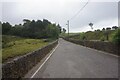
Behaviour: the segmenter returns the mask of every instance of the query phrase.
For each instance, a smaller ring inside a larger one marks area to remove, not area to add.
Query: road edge
[[[48,56],[41,64],[38,68],[32,75],[30,78],[34,78],[34,77],[38,72],[44,65],[50,58],[58,47],[59,45],[59,40],[58,43],[56,47],[54,48],[52,49],[54,50],[51,50],[49,55]]]
[[[83,47],[86,48],[100,52],[107,55],[113,56],[119,58],[119,57],[120,56],[113,54],[103,51],[92,48],[80,45],[81,44],[77,44],[70,41],[67,42],[69,42]],[[63,39],[66,41],[68,40]]]

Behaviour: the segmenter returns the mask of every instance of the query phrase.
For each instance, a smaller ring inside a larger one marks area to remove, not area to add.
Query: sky
[[[63,28],[67,29],[67,20],[69,20],[70,24],[70,32],[83,32],[87,31],[92,30],[88,24],[91,22],[95,25],[93,25],[93,30],[105,28],[107,27],[118,26],[118,1],[120,0],[1,0],[0,3],[0,21],[4,22],[8,22],[13,25],[23,23],[23,19],[36,20],[41,20],[46,19],[52,22],[53,23],[60,24]],[[78,11],[87,3],[85,2],[89,1],[85,8],[80,12]],[[76,17],[75,15],[79,12],[79,13]]]

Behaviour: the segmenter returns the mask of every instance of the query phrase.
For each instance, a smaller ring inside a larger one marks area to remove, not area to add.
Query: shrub
[[[103,35],[100,39],[101,41],[105,41],[105,37]]]
[[[120,29],[117,29],[113,36],[112,41],[117,44],[120,44]]]

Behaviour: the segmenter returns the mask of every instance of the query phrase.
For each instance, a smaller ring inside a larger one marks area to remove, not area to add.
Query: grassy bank
[[[118,33],[118,30],[110,30],[108,31],[90,31],[78,33],[71,33],[69,34],[69,38],[75,39],[78,40],[82,40],[80,41],[84,40],[88,40],[99,41],[107,41],[112,42],[113,40],[113,36],[114,36],[117,31]],[[68,37],[68,35],[66,32],[65,34],[61,34],[62,37]],[[108,36],[108,40],[107,38]]]
[[[43,40],[45,39],[29,39],[23,38],[12,36],[5,36],[5,35],[1,38],[3,38],[2,41],[3,48],[2,49],[2,62],[4,62],[17,56],[23,55],[27,53],[31,52],[40,48],[48,44],[50,42]]]

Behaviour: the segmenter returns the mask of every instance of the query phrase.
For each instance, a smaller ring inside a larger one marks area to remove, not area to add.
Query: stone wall
[[[39,62],[40,62],[40,61],[44,56],[45,58],[45,55],[49,53],[58,43],[58,40],[52,43],[47,46],[44,47],[38,50],[27,54],[14,59],[14,60],[3,64],[2,67],[2,78],[21,78],[33,67]]]
[[[113,54],[118,55],[120,55],[120,46],[114,43],[110,42],[96,41],[82,41],[73,39],[63,38],[66,40],[77,44],[81,44],[80,45],[92,48],[103,51]]]

